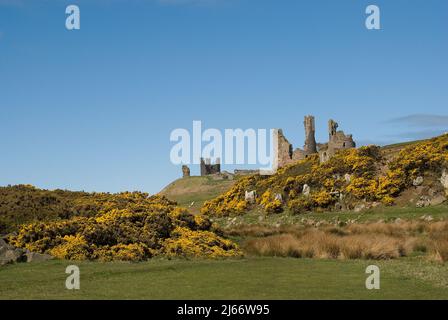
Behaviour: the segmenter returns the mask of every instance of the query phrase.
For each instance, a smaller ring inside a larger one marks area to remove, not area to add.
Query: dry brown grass
[[[270,232],[268,227],[247,229],[246,232],[258,238],[245,241],[243,247],[249,255],[319,258],[342,259],[392,259],[413,254],[425,254],[432,259],[440,261],[448,261],[448,222],[413,222],[354,224],[344,227],[326,227],[322,228],[300,227],[276,228]]]
[[[429,237],[431,242],[430,253],[432,259],[438,261],[444,262],[448,261],[448,231],[444,225],[437,225],[433,227]]]

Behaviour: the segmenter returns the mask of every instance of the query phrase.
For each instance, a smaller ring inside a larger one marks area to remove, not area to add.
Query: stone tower
[[[333,139],[336,135],[338,126],[339,126],[337,122],[336,122],[332,119],[331,118],[328,122],[328,129],[329,137],[329,141],[332,141]]]
[[[182,168],[183,177],[186,178],[186,177],[190,177],[190,170],[188,166],[187,165],[183,165]]]
[[[314,116],[308,115],[309,116],[305,116],[304,120],[305,134],[305,138],[304,151],[306,155],[317,153],[317,147],[315,137],[315,121]]]

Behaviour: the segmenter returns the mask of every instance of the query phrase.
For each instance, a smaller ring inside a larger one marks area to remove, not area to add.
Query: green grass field
[[[51,261],[42,263],[10,265],[0,268],[0,299],[6,299],[448,299],[448,266],[424,261],[417,258],[411,258],[387,261],[364,261],[354,260],[348,261],[281,258],[246,258],[248,259],[210,261],[202,260],[155,260],[143,263],[112,263]],[[81,279],[81,290],[65,290],[65,267],[73,263],[80,267]],[[365,268],[371,264],[379,265],[381,272],[381,290],[366,290],[365,285]]]

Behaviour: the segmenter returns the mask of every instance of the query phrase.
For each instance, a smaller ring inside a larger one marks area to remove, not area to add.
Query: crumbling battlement
[[[313,116],[309,115],[304,117],[305,141],[303,149],[298,148],[293,151],[293,147],[284,135],[281,129],[278,130],[277,141],[277,148],[275,151],[278,168],[282,167],[291,163],[304,159],[310,155],[319,153],[320,162],[324,162],[331,158],[338,150],[347,149],[357,147],[351,135],[345,135],[343,131],[337,131],[338,123],[330,119],[328,123],[329,139],[328,143],[321,144],[316,143],[315,136],[315,120]]]
[[[202,157],[200,160],[200,170],[201,176],[205,176],[209,175],[216,174],[220,173],[221,171],[220,159],[218,157],[215,164],[211,164],[211,160],[208,158],[204,160]]]
[[[351,135],[345,135],[343,131],[337,131],[338,123],[331,119],[330,119],[328,123],[329,138],[329,142],[322,145],[319,149],[319,157],[321,162],[327,161],[339,150],[352,148],[356,148],[356,144]]]

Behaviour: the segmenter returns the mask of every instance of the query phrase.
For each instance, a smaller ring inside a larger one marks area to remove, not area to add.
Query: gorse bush
[[[266,190],[263,194],[260,200],[260,204],[267,213],[279,213],[283,211],[283,208],[281,200],[275,197],[275,193],[274,195],[270,190]]]
[[[220,238],[217,237],[214,233],[207,231],[197,231],[182,227],[177,227],[173,232],[171,237],[165,241],[163,251],[165,255],[169,256],[202,257],[216,258],[219,257],[232,257],[241,255],[232,241]]]
[[[273,176],[255,176],[247,177],[237,183],[231,190],[217,198],[205,203],[201,212],[206,215],[217,216],[243,214],[253,206],[244,201],[245,191],[255,190],[259,196],[255,203],[268,213],[282,212],[286,206],[292,213],[300,213],[312,210],[330,210],[337,202],[351,205],[359,201],[379,202],[385,205],[393,205],[397,196],[404,190],[412,185],[412,180],[419,176],[430,174],[440,175],[443,169],[448,167],[448,134],[433,139],[411,145],[405,148],[393,159],[389,161],[383,154],[381,148],[376,146],[363,147],[356,149],[341,150],[325,163],[320,163],[316,154],[306,159],[280,169]],[[303,189],[306,184],[310,187],[311,192],[308,196],[303,194]],[[280,195],[277,199],[274,195]]]
[[[24,225],[20,228],[17,234],[9,237],[9,242],[15,246],[29,249],[34,252],[47,253],[59,258],[74,260],[97,259],[105,261],[117,260],[132,261],[139,261],[148,259],[154,256],[211,257],[209,258],[236,256],[241,254],[236,244],[217,235],[210,221],[204,217],[195,217],[166,198],[139,193],[124,193],[115,195],[110,195],[108,199],[102,195],[95,202],[97,215],[87,217],[81,216],[59,221],[40,222]]]
[[[54,190],[54,191],[38,189],[30,185],[16,185],[18,186],[0,187],[0,234],[11,232],[16,230],[19,225],[27,223],[68,219],[79,216],[82,217],[92,217],[106,212],[112,209],[129,209],[138,211],[138,207],[144,207],[147,205],[155,206],[157,204],[152,200],[157,200],[158,204],[162,210],[167,206],[176,204],[166,199],[151,197],[146,193],[138,192],[125,192],[116,194],[104,193],[97,193],[77,192],[62,190]]]
[[[247,176],[249,177],[244,177],[227,192],[210,201],[206,201],[201,209],[201,213],[206,215],[212,213],[217,216],[225,216],[233,214],[243,214],[248,209],[249,205],[245,200],[245,191],[251,190],[256,186],[256,182],[259,178],[259,176]]]

